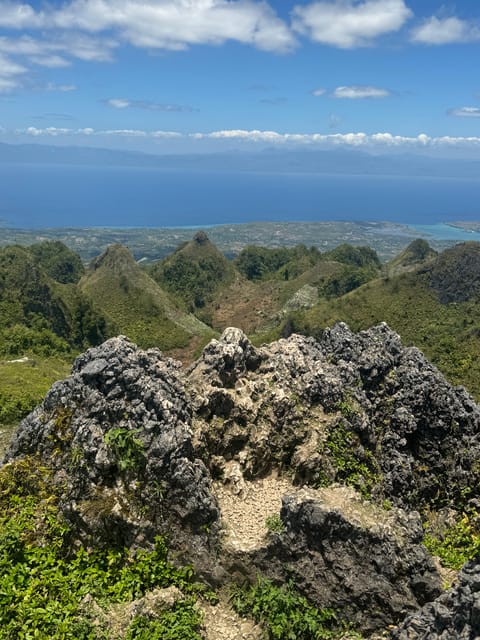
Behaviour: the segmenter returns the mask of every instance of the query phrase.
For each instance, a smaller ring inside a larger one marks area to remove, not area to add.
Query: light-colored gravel
[[[225,528],[225,545],[240,550],[247,551],[263,545],[268,531],[266,524],[266,518],[280,512],[282,496],[298,491],[287,479],[272,475],[262,479],[250,482],[236,476],[232,468],[232,482],[225,484],[217,481],[214,485],[214,492],[219,502],[223,524]]]

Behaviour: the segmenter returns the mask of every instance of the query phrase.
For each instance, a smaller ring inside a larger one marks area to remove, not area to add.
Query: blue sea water
[[[480,220],[480,180],[418,177],[259,173],[186,171],[143,168],[40,165],[0,165],[0,225],[17,228],[110,226],[155,227],[200,226],[257,221],[309,221],[342,220],[384,221],[423,226],[440,225],[439,232],[446,232],[442,223],[464,220]]]

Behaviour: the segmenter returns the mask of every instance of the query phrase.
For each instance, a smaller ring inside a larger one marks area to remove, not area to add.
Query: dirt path
[[[219,482],[214,484],[214,492],[219,502],[226,535],[225,544],[239,550],[250,550],[265,543],[265,537],[268,532],[266,521],[267,517],[280,513],[282,495],[293,493],[298,490],[286,479],[272,475],[262,479],[251,482],[235,478],[233,482],[225,485]]]
[[[205,629],[205,640],[260,640],[264,638],[262,629],[251,620],[240,617],[230,606],[227,601],[222,600],[216,605],[203,604],[201,608],[203,612],[204,616],[203,624]]]
[[[282,496],[296,491],[295,487],[287,480],[273,475],[263,479],[250,482],[244,480],[238,466],[231,462],[227,474],[228,483],[214,482],[214,491],[220,506],[225,532],[225,545],[235,549],[247,551],[264,544],[268,530],[266,524],[266,518],[280,512]],[[205,640],[261,640],[264,636],[261,628],[251,620],[240,617],[231,607],[226,596],[215,606],[203,604]]]

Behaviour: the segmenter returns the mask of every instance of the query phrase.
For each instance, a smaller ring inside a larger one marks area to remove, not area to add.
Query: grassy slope
[[[323,301],[300,318],[298,328],[312,334],[341,320],[346,322],[354,330],[364,329],[384,320],[402,337],[404,344],[417,346],[438,366],[452,383],[464,385],[480,400],[480,302],[474,300],[462,303],[441,304],[436,295],[427,285],[427,276],[411,273],[388,279],[375,280],[336,300]]]
[[[126,248],[118,245],[110,248],[96,260],[80,283],[81,290],[88,296],[97,309],[101,310],[111,321],[117,331],[123,333],[143,347],[157,346],[165,350],[186,346],[193,335],[205,337],[214,335],[210,329],[193,316],[177,309],[166,292],[161,289],[149,276],[140,269]]]
[[[46,358],[31,354],[27,362],[16,362],[0,361],[0,456],[3,449],[9,439],[16,424],[37,405],[42,401],[47,391],[56,380],[63,379],[69,374],[71,367],[71,362],[67,362],[63,359],[58,357]]]

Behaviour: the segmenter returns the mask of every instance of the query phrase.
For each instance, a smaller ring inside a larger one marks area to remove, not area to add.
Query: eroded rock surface
[[[281,517],[285,528],[283,532],[271,536],[268,544],[252,554],[252,564],[274,580],[283,582],[293,580],[297,588],[320,607],[332,607],[353,623],[354,627],[368,633],[403,619],[407,613],[416,610],[420,605],[433,599],[441,593],[441,580],[430,556],[421,543],[423,534],[420,518],[417,513],[407,513],[399,509],[384,510],[365,501],[349,487],[338,486],[319,490],[304,489],[283,498]]]
[[[341,323],[326,331],[320,341],[298,335],[255,349],[239,330],[227,330],[220,339],[211,343],[189,373],[187,385],[195,415],[196,446],[214,474],[221,474],[225,459],[238,461],[245,476],[250,478],[269,474],[273,468],[289,469],[297,482],[318,486],[334,481],[344,482],[355,487],[368,497],[389,501],[409,509],[457,507],[480,493],[480,469],[476,462],[480,455],[480,410],[462,387],[452,387],[416,348],[404,348],[398,336],[384,324],[356,334]]]
[[[219,511],[211,491],[210,478],[204,463],[195,456],[192,445],[191,410],[183,389],[178,363],[162,356],[157,349],[142,351],[124,337],[110,340],[78,357],[74,363],[71,376],[53,385],[42,404],[23,421],[6,455],[7,462],[21,456],[34,455],[52,471],[54,482],[62,487],[61,510],[79,533],[97,544],[146,544],[156,534],[168,532],[173,544],[191,556],[201,552],[215,537]]]
[[[366,633],[384,629],[439,595],[440,577],[423,545],[419,510],[447,508],[454,513],[480,497],[480,410],[463,388],[453,388],[416,348],[404,348],[398,336],[384,324],[356,334],[342,323],[325,331],[320,341],[296,335],[256,349],[240,330],[231,328],[207,346],[195,364],[187,370],[155,349],[143,351],[121,336],[77,357],[70,377],[52,386],[43,403],[23,421],[6,456],[6,462],[29,455],[51,470],[53,480],[61,490],[60,508],[80,539],[91,544],[147,546],[157,534],[167,534],[171,548],[214,583],[255,578],[259,571],[279,582],[291,580],[301,592],[320,607],[333,607]],[[284,530],[261,539],[266,510],[278,501],[280,485],[287,487],[281,512]],[[261,527],[235,527],[236,519],[249,516],[261,519]],[[278,482],[261,505],[263,490],[276,477]],[[227,538],[222,538],[221,526],[230,526]]]
[[[392,633],[392,640],[476,640],[480,637],[480,563],[478,559],[466,564],[460,574],[456,585],[444,593],[436,600],[427,604],[418,612],[407,617],[401,626]]]

